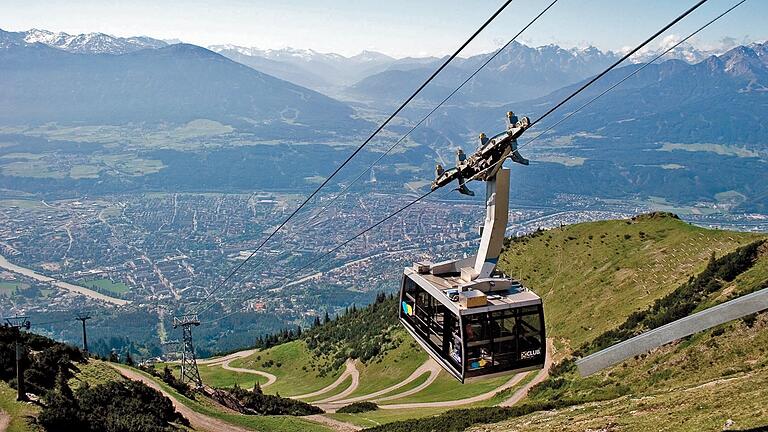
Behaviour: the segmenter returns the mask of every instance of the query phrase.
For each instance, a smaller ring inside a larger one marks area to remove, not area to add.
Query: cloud
[[[665,50],[670,48],[679,42],[682,38],[683,37],[673,34],[672,34],[665,36],[659,43],[659,47],[661,50]]]

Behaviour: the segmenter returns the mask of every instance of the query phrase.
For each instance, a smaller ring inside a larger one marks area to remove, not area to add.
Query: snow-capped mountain
[[[100,33],[93,33],[73,35],[62,32],[55,33],[47,30],[33,29],[25,32],[7,32],[0,29],[0,48],[16,45],[26,45],[40,43],[55,48],[74,53],[113,54],[124,54],[144,49],[155,49],[169,45],[160,40],[142,36],[123,38]]]
[[[381,53],[370,51],[364,51],[355,56],[349,57],[334,53],[323,53],[310,49],[285,48],[281,49],[263,49],[226,44],[210,46],[209,49],[220,54],[261,71],[298,84],[322,91],[333,93],[333,89],[351,84],[373,73],[383,70],[397,60]]]
[[[256,56],[272,60],[281,61],[299,61],[303,62],[322,61],[340,61],[346,57],[333,53],[321,53],[311,49],[284,48],[280,49],[260,49],[256,47],[246,47],[230,44],[218,45],[209,46],[208,49],[217,52],[236,52],[243,55],[250,56]]]
[[[496,104],[542,96],[556,89],[594,74],[617,59],[617,53],[603,52],[595,47],[567,49],[554,45],[532,47],[515,42],[497,55],[457,96],[466,102],[485,104]],[[422,82],[443,62],[445,58],[431,58],[426,61],[422,59],[405,59],[392,62],[384,71],[368,76],[346,90],[352,98],[377,103],[397,103]],[[485,53],[466,58],[457,58],[446,68],[419,98],[430,100],[441,100],[459,83],[489,59],[492,53]]]

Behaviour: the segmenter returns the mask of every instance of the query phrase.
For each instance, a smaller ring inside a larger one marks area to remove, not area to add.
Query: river
[[[75,292],[95,299],[117,305],[124,305],[130,303],[129,301],[108,296],[87,288],[62,281],[57,280],[53,278],[38,273],[33,270],[16,265],[8,261],[4,256],[0,255],[0,268],[40,281],[71,292]]]

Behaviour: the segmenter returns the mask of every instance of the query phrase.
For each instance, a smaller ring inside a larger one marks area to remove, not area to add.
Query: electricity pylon
[[[17,401],[26,401],[28,400],[25,389],[24,376],[22,357],[21,334],[21,329],[30,330],[30,323],[27,316],[17,316],[6,319],[7,325],[14,329],[15,333],[16,362],[17,382]]]
[[[191,382],[198,388],[203,387],[196,361],[195,353],[192,338],[192,326],[199,326],[200,324],[197,314],[191,314],[173,318],[173,328],[181,327],[183,335],[182,341],[183,345],[182,351],[181,372],[180,378],[182,382],[186,381]]]

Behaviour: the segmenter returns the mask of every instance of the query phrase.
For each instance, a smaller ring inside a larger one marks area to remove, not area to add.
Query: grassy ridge
[[[681,342],[664,346],[652,352],[587,378],[580,378],[571,372],[542,387],[532,397],[532,401],[553,400],[559,398],[584,398],[598,396],[601,388],[623,386],[626,396],[593,403],[555,413],[530,415],[477,429],[485,431],[503,431],[523,428],[534,431],[603,429],[610,426],[618,430],[641,431],[659,428],[661,418],[668,429],[687,431],[720,430],[728,419],[735,421],[734,428],[738,430],[768,425],[768,377],[768,312],[752,318],[737,320],[695,335]]]
[[[508,242],[499,262],[499,268],[512,276],[520,279],[543,298],[547,325],[548,336],[555,338],[557,343],[575,348],[622,323],[633,312],[647,308],[657,299],[666,295],[706,267],[712,252],[719,256],[765,236],[757,234],[705,229],[688,224],[669,214],[642,215],[631,220],[604,221],[571,225]]]
[[[668,310],[688,312],[768,285],[768,253],[756,243],[733,256],[749,256],[746,260],[717,259],[717,266],[707,268],[713,252],[719,257],[757,240],[765,239],[765,235],[709,230],[690,226],[669,215],[657,214],[624,221],[609,221],[574,225],[508,241],[499,266],[506,272],[523,280],[544,298],[549,337],[556,337],[563,354],[620,325],[634,312],[646,309],[665,296],[671,301],[658,303],[652,321],[664,322],[662,316]],[[748,382],[760,383],[768,379],[768,339],[765,315],[732,323],[699,335],[587,378],[578,377],[571,362],[555,367],[550,378],[532,389],[528,399],[512,408],[491,408],[449,411],[433,418],[393,423],[373,428],[377,431],[460,431],[479,423],[502,422],[498,425],[482,426],[476,430],[527,430],[532,417],[540,420],[542,425],[532,430],[558,430],[611,429],[617,426],[611,415],[596,416],[603,421],[570,426],[572,409],[560,409],[577,404],[611,407],[629,417],[638,399],[663,397],[677,405],[652,404],[654,409],[626,423],[626,430],[646,430],[653,421],[662,418],[679,423],[689,430],[711,430],[722,416],[740,415],[738,422],[746,427],[768,424],[765,406],[766,392],[755,398],[762,403],[745,403],[736,396],[740,390],[752,396]],[[708,411],[699,422],[689,422],[689,417],[701,411],[694,402],[676,403],[699,393]],[[548,420],[552,415],[530,414],[543,410],[556,410],[555,421]],[[755,407],[758,418],[747,421],[746,413]],[[729,384],[702,384],[724,378]],[[696,302],[690,303],[686,294],[696,293]],[[720,397],[730,398],[717,406]],[[632,329],[647,328],[650,322]],[[690,290],[691,286],[712,288]]]

